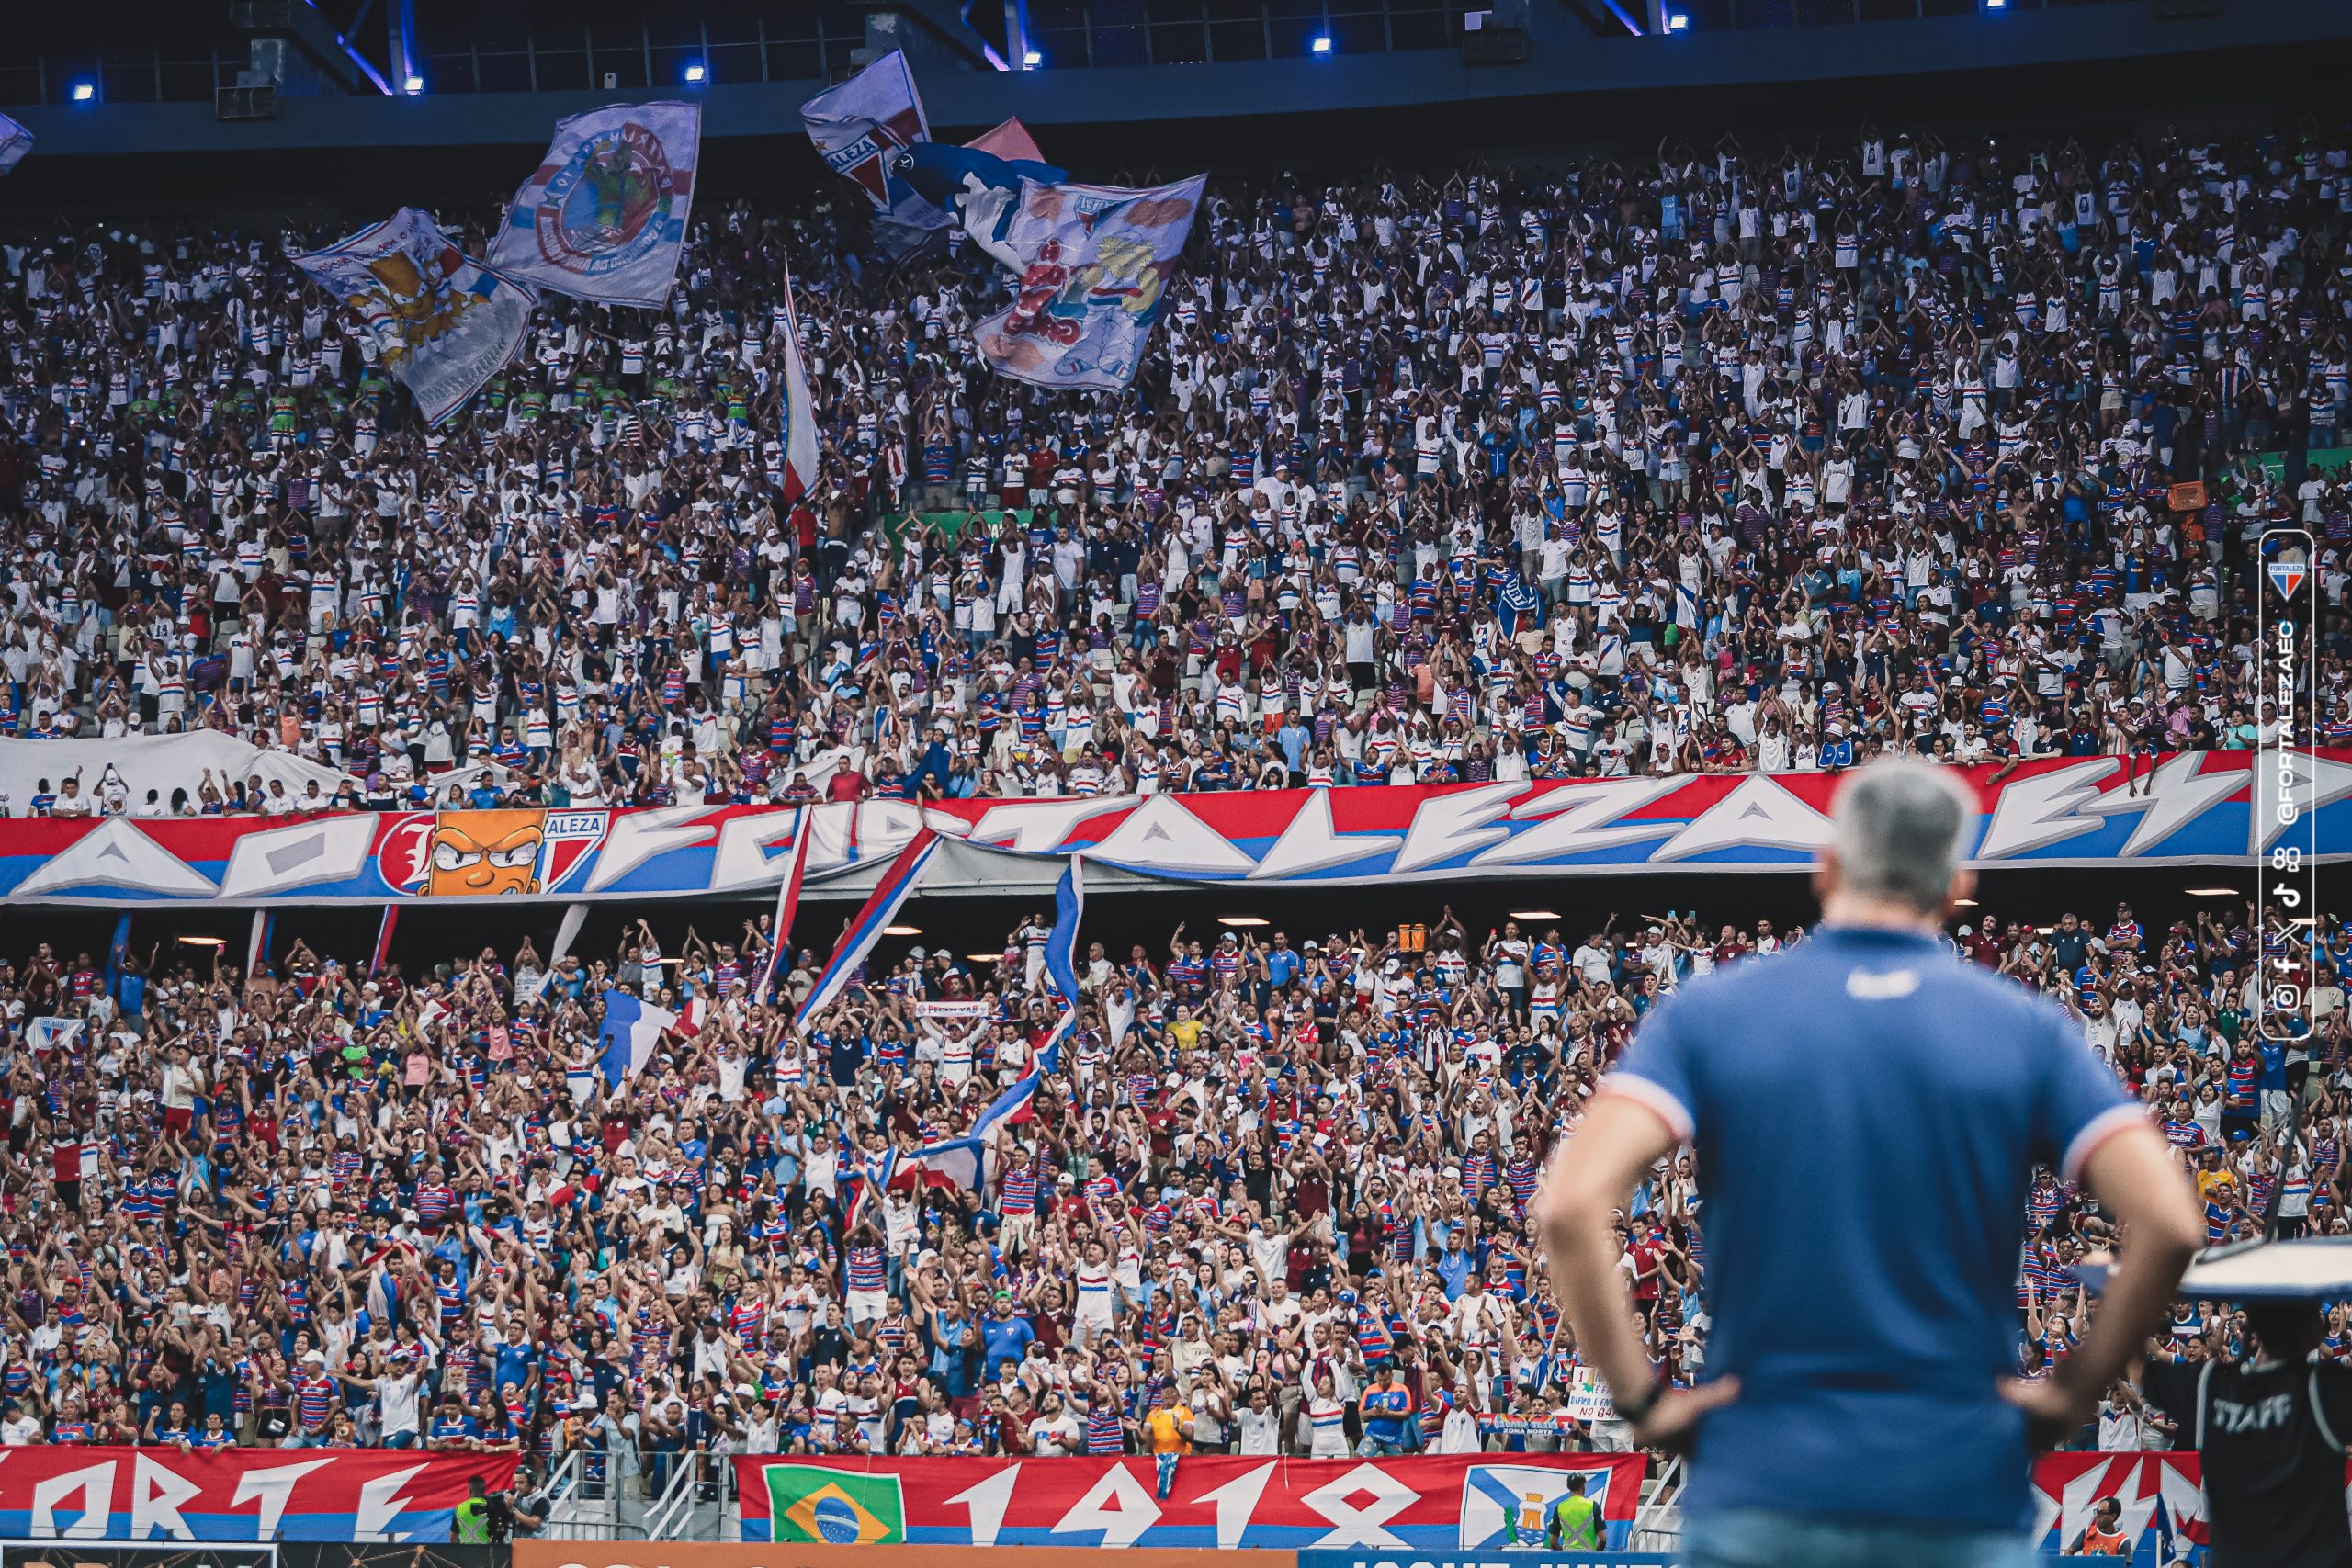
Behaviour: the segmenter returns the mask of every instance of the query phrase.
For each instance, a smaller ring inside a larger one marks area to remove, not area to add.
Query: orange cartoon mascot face
[[[425,892],[430,897],[480,897],[535,893],[537,889],[537,868],[545,830],[544,809],[504,809],[457,812],[439,817],[433,832]]]

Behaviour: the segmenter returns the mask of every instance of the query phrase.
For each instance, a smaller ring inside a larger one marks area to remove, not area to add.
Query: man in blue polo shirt
[[[1540,1211],[1555,1285],[1586,1358],[1600,1371],[1640,1443],[1693,1449],[1680,1560],[1690,1568],[1803,1562],[1978,1568],[2030,1563],[2029,1446],[2078,1427],[2154,1329],[2202,1234],[2189,1188],[2153,1122],[2089,1049],[2079,1022],[2064,1010],[1951,954],[1942,922],[1973,886],[1959,854],[1980,807],[1959,776],[1913,759],[1871,762],[1843,785],[1815,875],[1825,922],[1814,941],[1690,983],[1652,1013],[1549,1175]],[[1655,1164],[1685,1142],[1695,1145],[1707,1214],[1706,1292],[1713,1324],[1704,1385],[1663,1390],[1630,1311],[1611,1217]],[[2045,1164],[2086,1185],[2124,1231],[2115,1280],[2075,1352],[2047,1380],[2015,1382],[2015,1292],[2032,1169]]]

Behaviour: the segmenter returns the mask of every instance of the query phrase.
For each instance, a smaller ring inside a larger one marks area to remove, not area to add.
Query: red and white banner
[[[8,1450],[0,1468],[0,1537],[27,1540],[268,1541],[449,1541],[455,1507],[467,1497],[469,1477],[481,1476],[492,1492],[511,1487],[517,1462],[515,1455],[469,1455],[381,1450],[215,1450],[185,1452],[175,1447],[85,1447],[53,1444]]]
[[[2199,1456],[2194,1452],[2132,1453],[2056,1453],[2039,1456],[2034,1462],[2035,1543],[2044,1551],[2064,1551],[2092,1520],[2099,1501],[2113,1496],[2122,1508],[2118,1529],[2131,1543],[2131,1556],[2143,1559],[2143,1545],[2153,1546],[2154,1562],[2168,1563],[2208,1540]]]
[[[859,891],[926,827],[952,851],[926,879],[925,892],[998,890],[1030,860],[1047,887],[1070,855],[1083,852],[1091,870],[1227,886],[1380,883],[1669,872],[1788,872],[1808,866],[1826,838],[1838,774],[1805,773],[1037,798],[823,804],[806,807],[807,844],[797,844],[803,807],[758,805],[596,809],[527,808],[262,818],[0,819],[0,896],[18,904],[335,904],[492,897],[559,901],[771,895],[801,853],[811,891],[836,878],[856,878]],[[1982,803],[1964,846],[1977,868],[2243,863],[2270,849],[2283,829],[2255,803],[2253,752],[2219,750],[2139,761],[2100,757],[2030,761],[1997,782],[1991,768],[1960,769]],[[2352,749],[2287,753],[2322,863],[2352,859]]]
[[[1216,1456],[1017,1460],[966,1458],[784,1460],[750,1456],[736,1460],[744,1540],[835,1543],[1315,1550],[1366,1548],[1435,1551],[1541,1543],[1544,1510],[1566,1492],[1566,1477],[1579,1472],[1608,1522],[1611,1545],[1623,1544],[1637,1511],[1646,1460],[1640,1454],[1481,1454],[1325,1461]]]

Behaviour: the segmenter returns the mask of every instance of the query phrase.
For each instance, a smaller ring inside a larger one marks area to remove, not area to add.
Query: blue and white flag
[[[528,288],[463,254],[424,211],[412,208],[331,246],[288,258],[342,302],[360,328],[361,350],[410,389],[428,423],[445,420],[514,358],[526,338],[536,297]]]
[[[982,1111],[966,1138],[985,1154],[995,1128],[1030,1120],[1034,1100],[1043,1075],[1058,1071],[1061,1043],[1076,1025],[1080,990],[1074,965],[1083,906],[1082,856],[1074,853],[1057,887],[1057,915],[1045,955],[1047,978],[1062,1001],[1056,1021],[1025,1073]],[[984,1166],[975,1169],[975,1188],[982,1178]]]
[[[1045,964],[1047,977],[1057,993],[1066,1010],[1074,1010],[1080,1000],[1080,987],[1076,970],[1079,933],[1084,905],[1082,855],[1073,853],[1056,887],[1056,919],[1046,942]]]
[[[678,1023],[680,1015],[616,989],[605,992],[604,1019],[599,1035],[603,1049],[602,1070],[609,1084],[616,1088],[641,1069],[655,1050],[662,1033]]]
[[[1204,186],[1204,175],[1148,190],[1023,181],[1018,208],[1004,230],[1003,247],[1024,261],[1013,304],[981,322],[978,335],[978,353],[1001,374],[1033,384],[1069,389],[1121,389],[1133,381],[1151,327],[1159,318]]]
[[[1017,274],[1024,269],[1029,258],[1012,250],[1006,240],[1024,180],[1053,186],[1068,179],[1066,171],[1035,159],[1007,158],[983,148],[925,142],[899,152],[889,164],[919,195],[951,216],[956,226],[1001,265]]]
[[[488,264],[504,276],[580,299],[646,308],[661,306],[674,285],[692,206],[698,160],[701,107],[694,103],[667,101],[599,107],[559,121],[546,158],[517,191],[506,221],[491,248]]]
[[[7,116],[0,114],[0,176],[5,176],[30,152],[34,139],[28,130]]]

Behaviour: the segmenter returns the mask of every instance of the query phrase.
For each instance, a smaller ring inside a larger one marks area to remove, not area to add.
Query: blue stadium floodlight
[[[1333,49],[1333,41],[1329,35],[1318,35],[1313,39],[1311,45],[1312,52],[1317,55],[1329,55]]]
[[[1023,52],[1023,62],[1024,68],[1035,69],[1042,66],[1044,60],[1042,53],[1035,50],[1029,50]]]
[[[70,89],[70,96],[73,102],[79,103],[86,103],[93,102],[97,95],[95,83],[88,81],[80,81],[73,84]]]
[[[1690,18],[1686,12],[1675,12],[1668,15],[1667,20],[1667,30],[1670,32],[1689,31]]]
[[[2007,0],[1984,0],[1984,8],[1989,11],[1998,11],[2007,9]]]
[[[421,95],[424,90],[424,81],[421,75],[410,74],[403,79],[403,91],[410,96]]]
[[[694,62],[686,64],[684,70],[684,78],[686,83],[697,85],[704,83],[707,79],[707,73],[706,65],[700,62]]]

